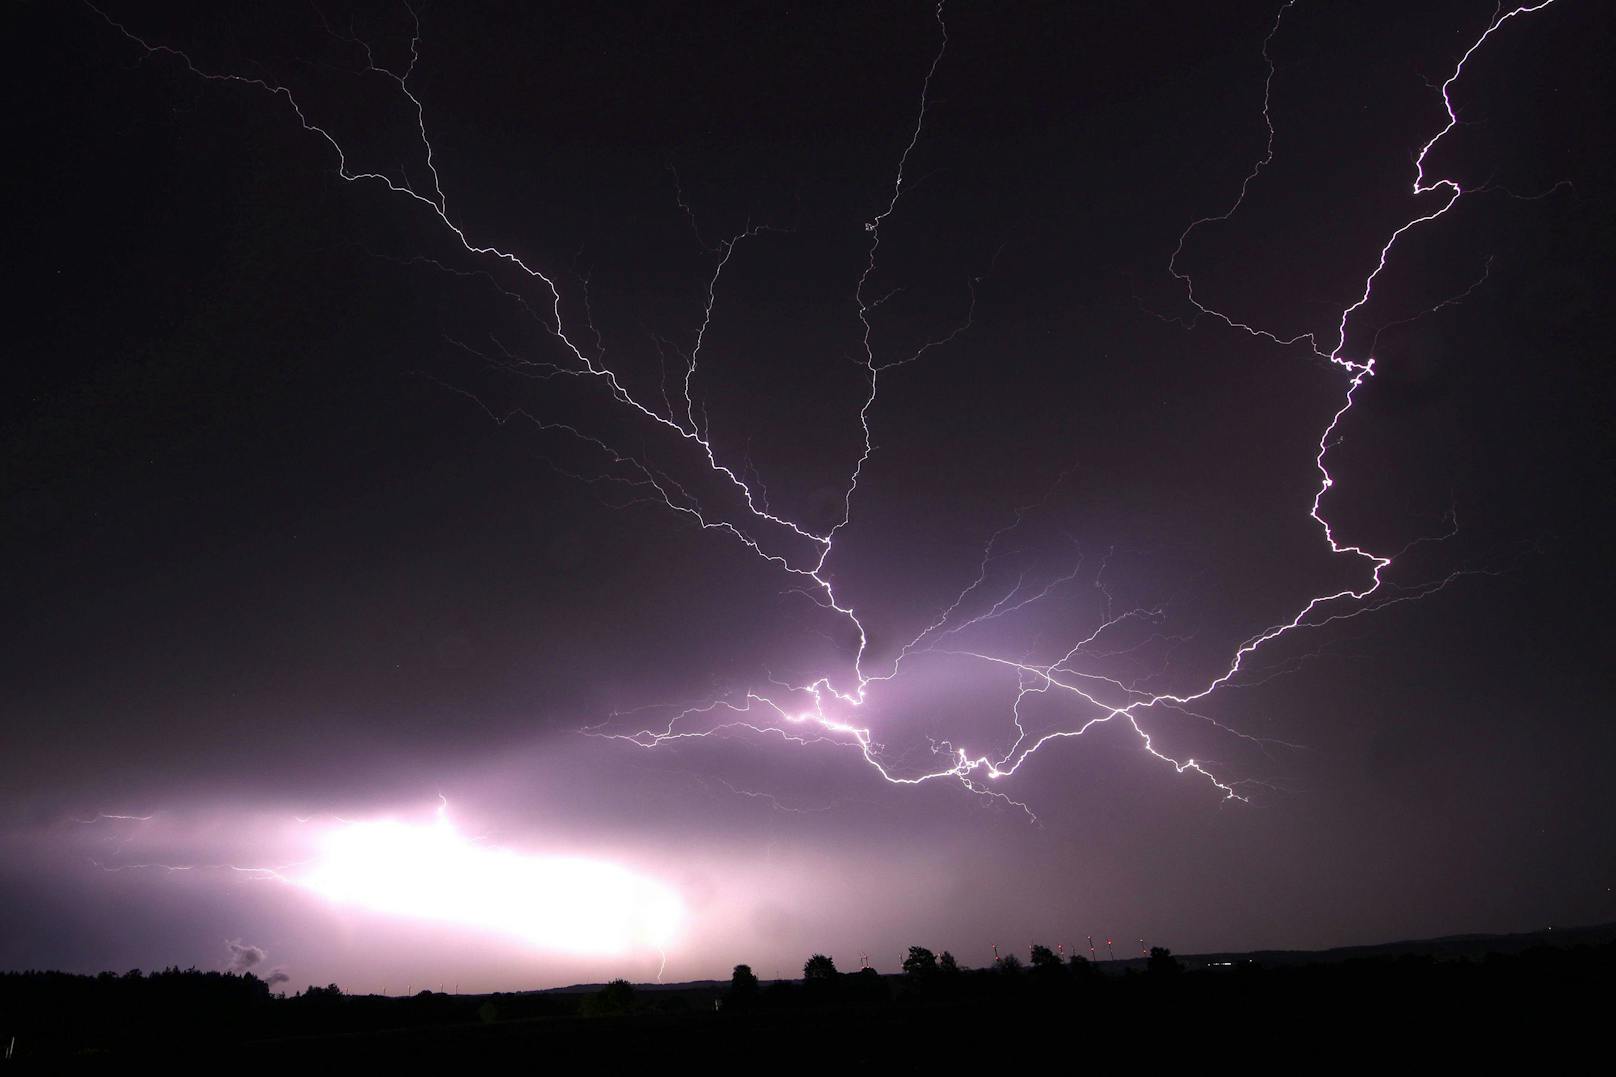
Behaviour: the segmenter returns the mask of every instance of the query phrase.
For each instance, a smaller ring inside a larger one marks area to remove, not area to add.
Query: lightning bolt
[[[493,352],[455,339],[449,343],[495,368],[540,380],[568,377],[596,385],[630,420],[672,439],[729,501],[717,508],[646,455],[630,453],[573,424],[535,416],[523,408],[495,409],[457,388],[501,424],[518,418],[576,440],[598,453],[605,469],[597,479],[631,490],[630,502],[651,501],[738,544],[794,581],[794,589],[851,629],[857,640],[848,674],[825,673],[805,683],[778,682],[677,710],[664,724],[627,732],[603,722],[582,732],[648,749],[734,730],[800,745],[828,743],[855,751],[883,782],[903,787],[944,780],[1034,814],[990,785],[1015,774],[1041,748],[1114,722],[1127,726],[1143,750],[1181,774],[1192,773],[1228,799],[1244,800],[1243,782],[1220,778],[1206,761],[1169,755],[1142,721],[1155,710],[1175,711],[1244,737],[1196,711],[1196,706],[1237,681],[1254,655],[1275,640],[1438,591],[1455,577],[1396,591],[1384,579],[1394,559],[1340,538],[1323,507],[1336,482],[1326,463],[1332,446],[1375,368],[1375,355],[1348,355],[1348,332],[1396,248],[1411,231],[1445,216],[1466,192],[1455,179],[1427,176],[1427,158],[1460,121],[1450,94],[1473,55],[1509,22],[1549,6],[1549,0],[1499,10],[1437,89],[1447,118],[1414,157],[1413,196],[1437,195],[1437,206],[1407,219],[1385,238],[1356,298],[1338,313],[1332,342],[1310,332],[1286,336],[1208,306],[1180,262],[1189,237],[1207,224],[1232,220],[1274,155],[1275,131],[1270,109],[1276,67],[1269,49],[1296,0],[1286,0],[1260,49],[1267,68],[1262,109],[1267,145],[1224,212],[1194,220],[1183,230],[1166,266],[1199,316],[1281,347],[1302,346],[1345,376],[1341,401],[1319,435],[1313,461],[1319,480],[1307,511],[1332,553],[1363,565],[1363,582],[1312,596],[1297,611],[1238,644],[1220,673],[1193,690],[1158,693],[1087,668],[1083,660],[1133,649],[1098,651],[1096,645],[1126,625],[1161,622],[1162,609],[1109,610],[1095,629],[1048,663],[959,645],[962,631],[1044,601],[1077,577],[1079,569],[1028,589],[1024,575],[983,613],[956,620],[965,604],[985,588],[998,541],[1021,523],[1022,514],[988,538],[977,575],[938,616],[876,671],[868,669],[870,637],[852,602],[839,595],[827,571],[839,535],[848,525],[873,448],[872,419],[884,373],[909,365],[957,340],[973,327],[978,276],[969,280],[970,303],[953,325],[907,354],[880,356],[872,340],[874,321],[885,296],[870,296],[887,222],[901,212],[908,166],[927,125],[933,82],[949,51],[944,2],[932,9],[938,43],[919,87],[918,103],[880,211],[862,224],[869,243],[851,298],[862,332],[859,364],[865,387],[856,416],[858,450],[841,493],[839,518],[827,528],[816,528],[773,510],[750,458],[735,466],[720,459],[696,388],[702,349],[715,314],[724,274],[743,245],[779,228],[752,225],[708,246],[671,167],[676,203],[712,261],[699,326],[688,349],[670,348],[685,363],[678,394],[671,394],[664,377],[659,402],[636,395],[609,364],[589,312],[587,282],[581,296],[593,349],[563,317],[563,293],[556,280],[514,251],[472,236],[451,210],[421,100],[410,83],[420,59],[421,23],[415,8],[405,2],[412,26],[407,64],[390,68],[363,39],[325,25],[327,32],[363,54],[362,76],[388,81],[407,105],[424,155],[429,186],[354,165],[339,138],[309,115],[291,88],[266,76],[208,72],[178,48],[149,41],[92,4],[90,9],[148,57],[172,59],[198,79],[258,91],[282,102],[302,129],[325,146],[343,182],[377,187],[412,203],[472,257],[517,277],[514,291],[487,269],[468,271],[421,259],[444,272],[482,277],[542,328],[559,346],[560,361],[523,358],[492,337]],[[877,686],[895,678],[911,656],[938,655],[1006,671],[1017,683],[1008,713],[1015,738],[1004,752],[985,752],[934,741],[935,766],[914,770],[891,761],[870,727],[854,719]],[[1031,695],[1065,698],[1081,718],[1053,731],[1030,736],[1022,720],[1022,704]]]

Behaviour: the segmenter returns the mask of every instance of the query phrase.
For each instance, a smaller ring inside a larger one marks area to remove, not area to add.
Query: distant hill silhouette
[[[1200,953],[1182,956],[1181,960],[1191,967],[1213,966],[1223,962],[1253,962],[1266,967],[1337,963],[1355,959],[1413,956],[1442,959],[1483,958],[1489,954],[1514,955],[1539,946],[1564,948],[1582,945],[1593,946],[1616,942],[1616,922],[1559,929],[1551,928],[1531,932],[1502,934],[1464,934],[1314,950],[1269,950]],[[1107,969],[1143,968],[1147,960],[1142,956],[1123,959],[1097,961],[1097,966]]]

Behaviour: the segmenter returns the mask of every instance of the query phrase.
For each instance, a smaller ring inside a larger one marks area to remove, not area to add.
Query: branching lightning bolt
[[[1438,88],[1447,120],[1414,157],[1413,195],[1439,195],[1439,205],[1404,222],[1387,237],[1355,300],[1341,310],[1328,345],[1311,332],[1285,337],[1205,305],[1180,262],[1188,238],[1204,225],[1233,219],[1274,154],[1275,131],[1269,109],[1276,68],[1269,49],[1294,1],[1286,0],[1263,43],[1265,149],[1225,212],[1193,221],[1183,231],[1166,267],[1199,315],[1278,346],[1302,345],[1347,376],[1342,401],[1321,431],[1313,459],[1319,481],[1308,510],[1333,554],[1362,562],[1368,573],[1363,584],[1313,596],[1294,613],[1240,643],[1220,673],[1195,690],[1156,693],[1085,667],[1083,660],[1128,650],[1097,651],[1095,645],[1127,623],[1160,623],[1161,609],[1109,610],[1099,625],[1049,663],[995,654],[957,642],[965,629],[1044,601],[1077,577],[1080,568],[1029,589],[1024,576],[984,612],[955,621],[965,603],[985,586],[998,541],[1021,522],[1021,514],[987,539],[976,579],[876,673],[866,669],[870,638],[852,603],[839,596],[827,572],[837,537],[850,524],[861,479],[875,451],[871,422],[883,373],[914,363],[972,329],[979,277],[970,279],[970,303],[955,323],[907,355],[879,357],[872,339],[874,319],[886,297],[867,294],[878,267],[883,225],[900,212],[909,164],[926,128],[934,80],[950,46],[944,2],[933,8],[938,42],[919,89],[918,105],[881,210],[863,224],[869,246],[851,297],[862,330],[860,366],[866,385],[857,414],[858,450],[842,492],[839,517],[829,528],[815,528],[772,509],[750,458],[734,466],[721,461],[696,390],[702,348],[715,315],[723,275],[742,245],[775,228],[751,226],[708,246],[674,173],[675,201],[714,264],[706,283],[700,324],[688,348],[670,347],[685,364],[678,398],[662,385],[660,406],[636,396],[607,362],[583,292],[586,327],[596,344],[588,351],[564,320],[562,291],[555,279],[509,249],[472,238],[451,211],[428,129],[426,107],[410,85],[420,58],[421,24],[412,6],[409,60],[399,71],[379,62],[371,46],[351,32],[326,31],[363,52],[363,74],[393,82],[414,116],[431,186],[420,191],[407,177],[356,168],[332,130],[312,120],[290,88],[269,78],[206,71],[178,48],[149,42],[97,7],[91,9],[148,56],[173,58],[198,79],[253,88],[283,101],[302,129],[326,144],[343,182],[378,186],[415,203],[470,255],[514,273],[540,296],[507,288],[488,270],[463,271],[423,257],[420,261],[446,272],[483,277],[561,345],[561,362],[521,357],[491,335],[492,351],[457,339],[448,342],[498,369],[542,380],[567,376],[592,381],[633,420],[673,436],[734,503],[728,511],[711,507],[666,469],[572,424],[540,418],[523,409],[491,409],[473,394],[458,389],[502,423],[516,417],[576,439],[598,452],[608,471],[599,478],[631,489],[632,502],[650,500],[730,539],[796,581],[794,587],[857,634],[850,675],[824,674],[802,685],[778,682],[679,710],[663,725],[622,733],[602,724],[584,732],[646,748],[738,730],[800,744],[828,742],[855,750],[884,782],[904,787],[950,778],[970,791],[1031,810],[988,785],[1013,774],[1043,746],[1119,720],[1132,730],[1143,750],[1182,773],[1192,772],[1230,799],[1245,799],[1240,782],[1219,778],[1207,762],[1167,755],[1141,720],[1155,709],[1176,711],[1244,737],[1194,710],[1196,705],[1239,680],[1253,654],[1282,636],[1356,616],[1440,590],[1455,577],[1398,590],[1383,579],[1394,559],[1339,538],[1323,508],[1335,482],[1326,461],[1337,434],[1375,368],[1373,349],[1361,359],[1347,355],[1348,328],[1367,303],[1396,246],[1410,232],[1445,215],[1466,192],[1454,179],[1427,177],[1427,157],[1459,121],[1450,93],[1472,56],[1507,22],[1550,6],[1549,0],[1499,10]],[[924,652],[1007,671],[1018,685],[1009,712],[1015,739],[1003,753],[972,751],[943,742],[933,743],[938,765],[914,773],[889,761],[871,729],[848,718],[865,705],[874,686],[894,679],[907,659]],[[1021,705],[1032,694],[1072,700],[1087,716],[1065,728],[1030,736],[1022,722]]]

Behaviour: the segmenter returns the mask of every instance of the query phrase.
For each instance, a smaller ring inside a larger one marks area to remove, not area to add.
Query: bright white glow
[[[531,856],[480,845],[457,832],[440,811],[435,824],[424,826],[389,820],[347,823],[324,834],[318,859],[308,871],[291,877],[291,881],[333,900],[393,916],[466,925],[515,936],[537,947],[576,953],[616,953],[635,948],[666,948],[684,913],[678,897],[666,888],[614,864],[577,858]]]

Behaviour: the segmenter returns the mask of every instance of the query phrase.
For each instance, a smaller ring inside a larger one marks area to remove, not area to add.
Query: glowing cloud
[[[459,833],[441,812],[433,825],[420,825],[389,819],[341,824],[323,835],[316,858],[306,870],[284,876],[288,881],[339,903],[402,918],[465,925],[516,937],[536,947],[573,953],[610,954],[637,948],[664,948],[672,941],[683,916],[683,905],[673,891],[614,864],[580,858],[536,856],[485,846]]]

